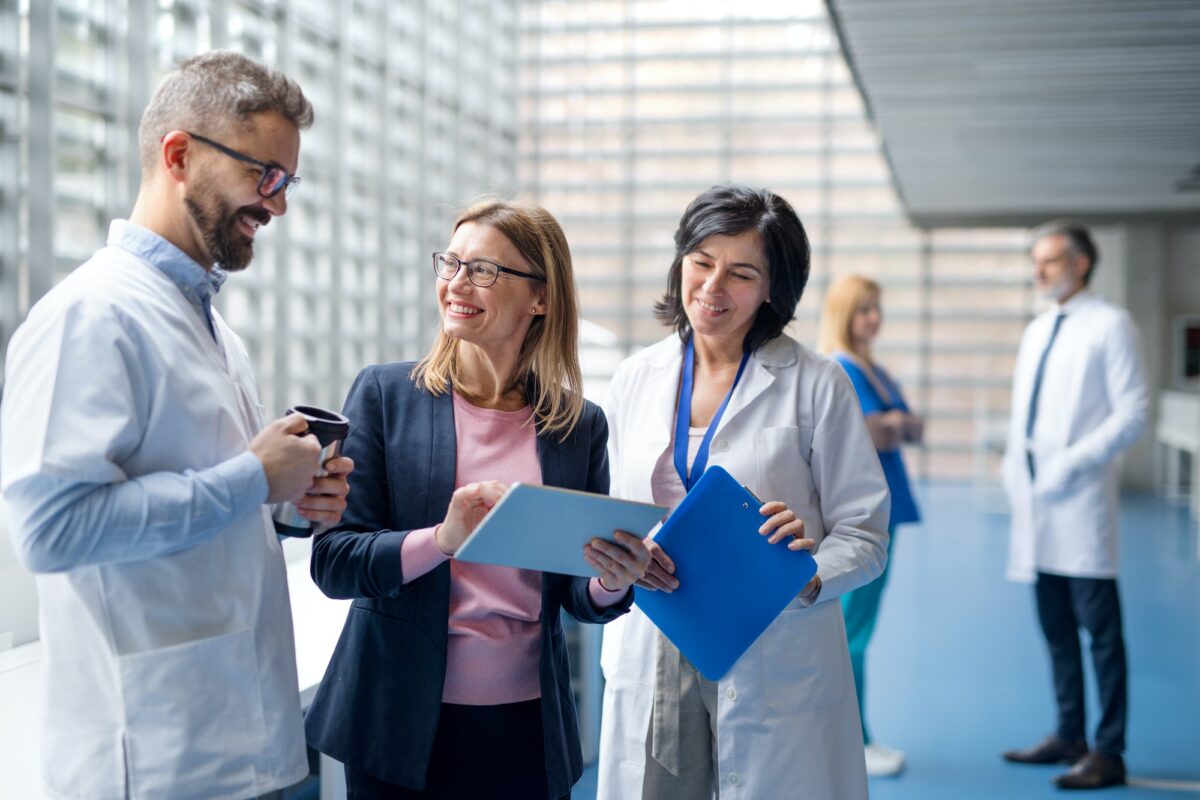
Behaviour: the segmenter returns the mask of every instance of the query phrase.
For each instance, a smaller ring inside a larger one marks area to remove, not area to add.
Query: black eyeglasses
[[[264,198],[271,198],[278,194],[281,190],[285,190],[285,198],[290,198],[294,190],[301,180],[298,176],[289,174],[283,167],[277,164],[267,163],[244,154],[206,137],[190,132],[186,132],[190,137],[211,147],[236,160],[261,168],[262,172],[257,187],[258,194]]]
[[[439,278],[449,281],[457,275],[461,267],[466,267],[468,280],[477,287],[486,288],[495,284],[501,272],[532,280],[543,280],[540,276],[508,268],[488,260],[480,259],[465,262],[453,255],[445,252],[434,252],[432,256],[435,273]]]

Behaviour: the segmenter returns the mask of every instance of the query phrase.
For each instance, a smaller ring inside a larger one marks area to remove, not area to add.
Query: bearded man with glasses
[[[144,113],[138,133],[143,179],[131,218],[112,222],[107,245],[40,300],[11,340],[0,420],[0,466],[17,552],[38,578],[46,692],[42,754],[46,795],[73,800],[124,797],[258,797],[294,784],[308,774],[285,565],[267,504],[292,501],[311,522],[335,525],[345,508],[351,459],[329,459],[318,478],[320,446],[297,414],[265,424],[245,346],[211,305],[227,273],[248,267],[258,229],[286,211],[299,156],[300,130],[312,125],[312,105],[287,76],[232,52],[217,51],[189,59],[163,81]]]

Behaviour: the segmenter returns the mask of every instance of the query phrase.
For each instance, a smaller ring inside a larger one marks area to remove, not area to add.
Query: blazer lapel
[[[539,433],[536,438],[537,449],[542,475],[542,485],[583,489],[579,486],[565,487],[566,478],[563,461],[568,456],[566,450],[587,445],[580,440],[578,428],[566,442],[559,442],[557,438],[560,434],[543,435]],[[560,585],[561,576],[555,576],[551,573],[541,572],[542,599],[541,604],[541,619],[544,625],[547,620],[555,619],[557,608],[556,604],[561,602],[561,594],[555,590],[555,585]]]
[[[444,519],[452,495],[455,489],[457,441],[454,419],[452,393],[448,390],[444,394],[435,397],[425,391],[420,393],[428,398],[431,434],[429,438],[430,451],[423,455],[429,463],[429,480],[425,498],[426,505],[425,518],[429,525],[434,525]],[[444,619],[449,615],[451,570],[449,562],[445,562],[434,569],[429,577],[433,580],[433,589],[421,595],[421,618]],[[445,627],[443,623],[440,635],[444,636]]]
[[[537,437],[537,447],[542,476],[542,484],[548,486],[563,486],[562,451],[567,443],[560,443],[540,434]]]
[[[425,518],[429,520],[440,520],[444,517],[449,500],[455,489],[456,471],[456,454],[457,446],[452,394],[448,391],[442,395],[435,397],[427,393],[431,403],[431,447],[427,457],[429,461],[429,481],[426,499],[427,504]]]

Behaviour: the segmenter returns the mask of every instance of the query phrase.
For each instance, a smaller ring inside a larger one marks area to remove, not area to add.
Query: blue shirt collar
[[[176,284],[187,299],[193,304],[207,307],[226,279],[228,273],[217,265],[207,270],[176,246],[148,229],[123,219],[111,221],[108,239],[108,244],[125,250],[158,268]]]

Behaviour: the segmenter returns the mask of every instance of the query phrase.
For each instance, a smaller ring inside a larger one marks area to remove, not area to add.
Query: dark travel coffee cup
[[[321,477],[327,474],[323,466],[329,459],[337,457],[341,454],[343,443],[348,434],[350,425],[349,420],[340,414],[312,406],[298,405],[287,410],[286,414],[298,413],[304,417],[309,429],[303,435],[313,434],[322,446],[319,462],[322,466],[315,477]],[[277,533],[293,537],[310,537],[318,524],[302,517],[295,505],[289,502],[274,504],[272,515]]]

